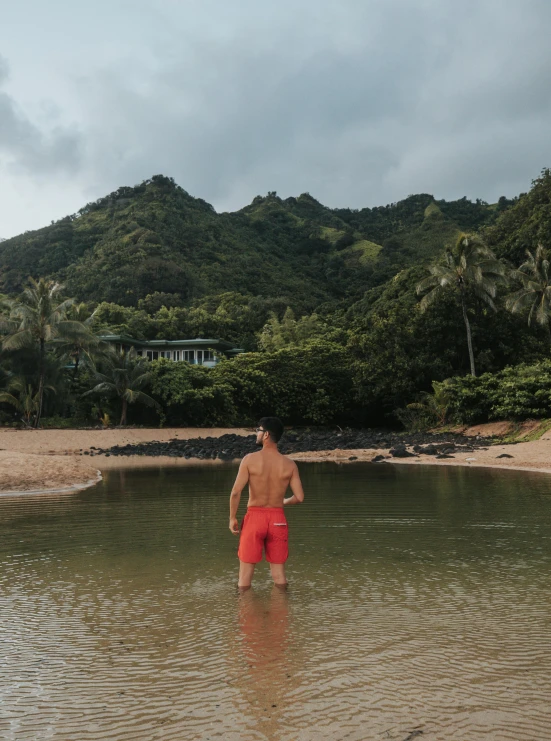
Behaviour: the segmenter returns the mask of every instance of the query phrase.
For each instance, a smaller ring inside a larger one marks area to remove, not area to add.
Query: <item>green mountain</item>
[[[327,208],[308,194],[282,200],[274,193],[256,197],[250,205],[233,213],[217,213],[210,204],[185,192],[170,178],[158,175],[134,187],[123,187],[49,226],[6,240],[0,244],[0,291],[11,293],[19,291],[29,275],[54,277],[64,282],[68,293],[82,300],[112,302],[125,306],[136,306],[139,300],[157,292],[170,295],[183,306],[206,296],[228,292],[285,299],[305,311],[327,301],[358,299],[367,288],[381,284],[404,267],[433,259],[462,230],[471,230],[493,224],[504,204],[497,208],[480,201],[437,201],[429,194],[420,194],[387,206],[360,210]]]

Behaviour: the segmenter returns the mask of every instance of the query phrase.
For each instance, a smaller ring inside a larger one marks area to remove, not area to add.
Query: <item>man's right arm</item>
[[[235,482],[232,489],[230,497],[230,509],[229,528],[233,534],[238,535],[239,533],[239,526],[237,518],[237,512],[242,491],[249,479],[249,474],[247,462],[248,456],[245,456],[241,462]]]
[[[293,493],[291,497],[284,499],[283,505],[289,505],[301,503],[304,501],[304,493],[298,469],[295,463],[293,463],[294,468],[289,484]]]

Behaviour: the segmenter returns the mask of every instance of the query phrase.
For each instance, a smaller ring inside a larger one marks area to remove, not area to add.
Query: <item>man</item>
[[[305,498],[297,466],[291,459],[279,453],[277,444],[283,433],[283,426],[279,419],[272,417],[263,417],[256,430],[256,444],[263,447],[261,451],[249,454],[243,458],[230,497],[230,511],[229,528],[234,535],[240,535],[238,555],[240,562],[238,587],[242,592],[250,588],[256,563],[261,561],[264,547],[274,583],[279,587],[286,588],[287,584],[284,565],[288,556],[288,528],[283,506],[301,503]],[[247,482],[249,486],[249,496],[247,512],[240,528],[236,517],[242,491]],[[284,498],[289,485],[293,494],[290,498]]]

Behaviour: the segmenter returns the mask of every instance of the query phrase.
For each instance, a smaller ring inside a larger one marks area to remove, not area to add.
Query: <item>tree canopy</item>
[[[551,244],[551,174],[545,169],[527,194],[490,204],[463,198],[450,202],[422,193],[386,206],[362,209],[328,208],[307,193],[283,200],[273,191],[237,212],[217,214],[209,204],[188,194],[170,178],[158,175],[134,187],[123,187],[44,229],[26,233],[0,244],[0,305],[2,341],[0,356],[0,420],[9,420],[14,408],[39,423],[42,403],[49,417],[85,420],[126,419],[128,402],[144,401],[132,407],[131,420],[157,424],[159,420],[177,424],[244,424],[265,413],[277,414],[293,424],[398,424],[400,408],[440,414],[449,388],[437,385],[476,372],[489,377],[522,364],[534,368],[549,358],[549,266],[547,252]],[[210,369],[160,360],[146,367],[129,358],[114,359],[101,344],[101,333],[126,334],[138,339],[222,338],[245,350],[244,354]]]

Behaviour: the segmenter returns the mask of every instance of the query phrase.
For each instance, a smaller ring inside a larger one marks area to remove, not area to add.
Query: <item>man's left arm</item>
[[[237,518],[237,512],[240,501],[242,491],[249,480],[249,472],[247,462],[248,456],[245,456],[241,462],[238,473],[231,492],[230,499],[230,506],[229,529],[235,535],[239,535],[239,526]]]

